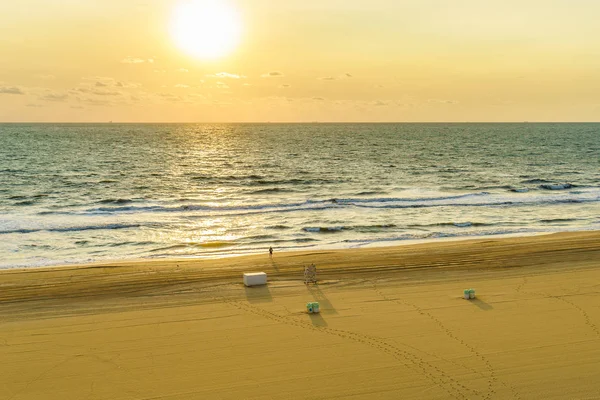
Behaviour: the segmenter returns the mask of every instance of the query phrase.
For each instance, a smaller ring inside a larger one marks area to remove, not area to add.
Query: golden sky
[[[69,122],[231,122],[290,121],[600,121],[600,0],[591,0],[227,0],[239,14],[241,36],[237,48],[222,57],[210,60],[189,55],[178,47],[172,34],[174,12],[183,0],[21,0],[0,2],[0,121]]]

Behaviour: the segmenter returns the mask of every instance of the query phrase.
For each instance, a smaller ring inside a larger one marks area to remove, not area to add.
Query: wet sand
[[[428,243],[416,245],[350,250],[280,253],[209,260],[158,260],[4,271],[0,275],[0,399],[256,399],[591,399],[600,397],[600,232],[579,232],[528,237]],[[246,288],[242,285],[241,272],[267,271],[270,283],[264,287]],[[303,285],[303,265],[317,264],[319,285]],[[318,300],[321,310],[320,314],[306,314],[305,303]],[[477,299],[461,299],[463,288],[475,288]]]

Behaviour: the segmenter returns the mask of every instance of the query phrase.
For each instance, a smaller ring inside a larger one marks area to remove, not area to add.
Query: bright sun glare
[[[195,57],[203,59],[215,59],[226,55],[232,52],[238,44],[241,33],[241,23],[236,9],[226,0],[192,0],[180,4],[175,10],[172,21],[171,33],[176,43],[182,50]]]

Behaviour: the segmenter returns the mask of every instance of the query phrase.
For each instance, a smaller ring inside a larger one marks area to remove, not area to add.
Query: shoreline
[[[370,249],[411,246],[425,244],[431,244],[449,242],[458,242],[478,240],[491,240],[522,237],[524,238],[567,233],[590,232],[600,232],[600,230],[591,229],[582,229],[558,231],[544,231],[509,233],[486,235],[459,236],[418,239],[384,240],[362,243],[358,245],[348,246],[344,246],[336,244],[311,247],[306,249],[302,249],[280,250],[275,247],[276,254],[285,254],[311,251],[309,252],[331,251],[341,251],[359,249]],[[111,264],[114,263],[130,263],[145,262],[152,263],[156,262],[180,260],[184,261],[197,260],[217,260],[215,259],[258,256],[265,253],[262,251],[251,251],[238,253],[234,252],[217,254],[218,255],[210,254],[205,255],[201,254],[177,257],[178,256],[158,257],[143,257],[119,258],[85,262],[76,261],[70,262],[63,262],[59,261],[41,265],[21,265],[4,267],[0,267],[0,272],[14,270],[60,268],[78,266]]]
[[[380,272],[383,265],[388,271],[407,272],[422,269],[434,270],[443,269],[461,270],[466,269],[486,269],[514,264],[524,267],[536,265],[526,257],[548,257],[547,265],[566,261],[565,257],[554,260],[550,258],[556,254],[573,252],[575,257],[580,256],[578,248],[582,246],[600,259],[600,231],[578,231],[526,236],[468,238],[464,241],[453,238],[391,246],[276,252],[271,259],[266,253],[214,258],[172,258],[123,260],[31,268],[16,268],[0,270],[0,290],[3,281],[9,281],[21,288],[28,287],[27,278],[31,277],[35,281],[49,279],[57,280],[65,291],[69,289],[64,279],[80,275],[82,279],[91,279],[85,285],[92,286],[96,284],[94,279],[118,283],[121,276],[135,275],[142,284],[155,281],[151,286],[159,287],[165,284],[184,284],[189,282],[216,281],[230,281],[241,276],[243,272],[263,271],[268,273],[270,281],[274,279],[300,279],[305,265],[316,264],[321,277],[328,279],[329,275],[340,276],[357,273],[364,274]],[[169,275],[169,281],[147,279],[151,274]],[[43,292],[51,293],[54,286],[36,282]],[[0,292],[0,301],[10,293],[15,293],[10,286]],[[456,261],[466,257],[468,261],[464,265]],[[18,278],[26,279],[18,283]]]

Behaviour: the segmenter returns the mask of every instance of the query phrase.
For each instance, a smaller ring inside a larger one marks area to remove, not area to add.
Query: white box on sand
[[[259,272],[255,273],[244,273],[243,276],[244,285],[247,286],[251,286],[266,285],[267,283],[267,274],[263,272]]]

